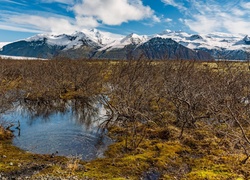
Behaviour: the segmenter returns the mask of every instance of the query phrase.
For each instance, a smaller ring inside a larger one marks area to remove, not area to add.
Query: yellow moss
[[[235,177],[235,175],[229,172],[218,169],[219,170],[195,170],[193,171],[189,174],[188,174],[187,178],[190,179],[194,179],[192,178],[199,179],[203,179],[214,180],[216,179],[221,180]]]
[[[167,180],[172,180],[177,178],[174,178],[171,176],[167,174],[164,174],[162,179]]]
[[[165,179],[174,179],[178,173],[178,169],[181,168],[184,163],[193,168],[192,171],[185,176],[185,179],[226,179],[232,177],[242,179],[241,175],[236,175],[233,170],[232,166],[239,166],[234,162],[236,156],[229,156],[219,157],[219,154],[213,155],[208,155],[198,158],[193,158],[189,155],[195,151],[183,145],[178,141],[162,141],[159,139],[146,139],[136,151],[124,153],[124,141],[122,141],[112,144],[107,152],[107,158],[99,159],[85,163],[81,161],[73,161],[69,159],[58,157],[58,159],[51,159],[45,156],[37,155],[32,155],[12,146],[9,142],[0,144],[0,155],[6,154],[7,158],[0,161],[0,167],[5,173],[19,169],[17,164],[20,163],[24,166],[35,162],[39,164],[45,164],[51,161],[51,160],[55,162],[53,166],[45,169],[35,176],[39,177],[45,174],[66,178],[72,175],[75,175],[80,178],[84,178],[87,177],[95,179],[137,179],[142,176],[142,174],[152,167],[156,168],[161,172],[166,172],[162,178]],[[78,172],[77,168],[80,163],[84,166],[84,170]],[[175,167],[177,170],[173,172],[168,172],[168,167]],[[244,166],[246,172],[250,168]],[[119,128],[115,128],[116,132],[120,131]],[[8,165],[12,162],[13,166]]]
[[[177,152],[183,149],[183,148],[180,144],[180,143],[176,141],[177,142],[165,142],[167,143],[161,142],[156,144],[157,151],[158,149],[160,153],[160,155],[165,156],[170,156],[172,157],[176,155],[176,151]]]
[[[237,177],[236,180],[244,180],[244,178],[242,177]]]
[[[66,158],[62,157],[58,157],[52,158],[51,159],[49,155],[36,155],[23,151],[18,148],[11,145],[11,141],[5,141],[0,141],[0,158],[1,158],[0,162],[0,166],[1,172],[9,173],[10,172],[16,171],[20,171],[33,166],[46,165],[49,163],[62,162],[66,160]]]

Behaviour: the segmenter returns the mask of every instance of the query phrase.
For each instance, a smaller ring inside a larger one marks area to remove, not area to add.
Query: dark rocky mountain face
[[[79,59],[84,58],[85,60],[85,58],[89,59],[93,58],[93,57],[97,51],[99,49],[96,47],[97,48],[88,46],[84,45],[86,46],[81,46],[80,48],[74,49],[74,48],[66,50],[60,51],[61,52],[57,55],[59,56],[66,57],[72,59]]]
[[[119,49],[120,48],[110,50],[96,51],[94,55],[91,57],[94,59],[105,59],[122,60],[133,59],[133,55],[132,53],[136,47],[136,45],[131,44],[129,45],[128,45],[123,48]]]
[[[250,53],[249,52],[242,50],[235,50],[219,49],[209,49],[203,48],[198,50],[202,50],[202,52],[205,52],[209,54],[215,58],[213,59],[230,60],[247,60],[250,56],[249,57]]]
[[[199,39],[204,39],[199,35],[193,35],[188,38],[191,40],[191,41]]]
[[[157,59],[161,60],[168,59],[173,60],[177,59],[188,60],[213,60],[213,57],[208,54],[208,53],[200,51],[195,51],[188,48],[176,42],[171,39],[165,39],[157,37],[152,39],[141,45],[139,47],[134,50],[134,57],[138,57],[142,55],[148,59]]]
[[[126,60],[133,59],[138,59],[142,58],[152,60],[174,60],[178,59],[187,60],[213,60],[213,57],[211,56],[207,53],[202,51],[194,51],[183,46],[176,42],[171,39],[167,39],[156,37],[158,38],[153,38],[146,42],[140,45],[132,44],[128,45],[121,49],[114,49],[110,50],[98,51],[94,54],[92,58],[109,59],[122,59]]]
[[[245,44],[250,45],[250,37],[249,36],[245,36],[243,40],[245,43]]]
[[[14,56],[36,57],[43,58],[50,58],[55,56],[58,55],[61,50],[65,48],[65,46],[61,46],[53,45],[55,46],[49,45],[47,44],[45,40],[33,41],[30,42],[26,41],[22,40],[24,41],[20,41],[9,44],[3,47],[1,52],[0,53],[0,54]]]

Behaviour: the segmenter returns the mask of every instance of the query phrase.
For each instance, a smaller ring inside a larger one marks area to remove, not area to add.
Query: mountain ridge
[[[140,35],[132,33],[127,36],[100,31],[96,29],[92,29],[90,30],[84,30],[81,32],[77,32],[70,34],[62,34],[58,35],[48,34],[41,34],[19,41],[8,44],[2,47],[0,54],[5,55],[29,56],[36,57],[49,58],[58,55],[70,56],[74,58],[84,57],[85,58],[99,58],[124,59],[128,58],[126,54],[131,54],[135,57],[142,56],[137,54],[140,49],[140,53],[156,54],[157,48],[154,48],[157,44],[150,43],[151,47],[146,51],[142,49],[142,47],[146,48],[145,43],[146,43],[153,39],[162,38],[153,42],[157,43],[167,41],[166,39],[171,39],[182,46],[183,50],[180,51],[190,54],[191,50],[195,53],[200,53],[200,59],[198,54],[188,57],[186,53],[181,55],[176,54],[175,56],[184,59],[193,59],[205,60],[213,58],[218,59],[245,60],[249,57],[250,47],[250,39],[248,35],[234,35],[225,33],[203,34],[191,34],[181,31],[176,31],[166,30],[160,33],[151,35]],[[161,59],[170,55],[164,55],[162,51],[162,55],[155,56]],[[147,58],[151,59],[153,58],[146,55]],[[124,54],[120,56],[118,53]],[[170,50],[165,49],[166,52]],[[190,51],[186,50],[187,47]],[[128,51],[134,51],[132,53]],[[207,54],[211,56],[210,58]]]

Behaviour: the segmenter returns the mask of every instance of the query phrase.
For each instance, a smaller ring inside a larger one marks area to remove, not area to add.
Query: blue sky
[[[0,42],[7,42],[22,39],[40,33],[53,33],[57,34],[66,33],[71,33],[85,29],[96,28],[101,30],[125,35],[133,32],[139,34],[151,34],[158,33],[166,29],[175,30],[180,30],[192,33],[205,33],[220,32],[250,34],[250,4],[249,0],[0,0]]]

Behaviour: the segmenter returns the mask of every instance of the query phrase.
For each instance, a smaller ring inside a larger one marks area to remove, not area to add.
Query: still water
[[[4,119],[15,125],[11,128],[14,132],[15,138],[12,140],[14,145],[30,152],[41,154],[54,154],[66,156],[76,156],[81,158],[84,160],[91,160],[98,157],[102,157],[104,152],[113,141],[97,129],[105,116],[105,110],[101,104],[86,102],[68,101],[70,102],[40,102],[40,104],[36,102],[28,103],[21,103],[17,105],[10,111],[4,115]]]

